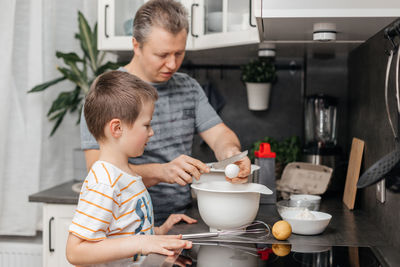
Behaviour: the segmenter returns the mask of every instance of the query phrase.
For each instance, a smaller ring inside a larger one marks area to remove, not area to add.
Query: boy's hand
[[[182,186],[192,182],[192,177],[198,180],[202,173],[207,173],[211,170],[206,164],[196,159],[186,155],[181,155],[170,162],[162,165],[164,174],[162,182],[171,183],[177,183]]]
[[[226,180],[234,184],[240,184],[245,183],[248,181],[248,177],[251,173],[251,162],[249,158],[248,157],[244,157],[244,158],[234,163],[239,166],[240,170],[239,169],[238,177],[234,178],[230,179],[232,178],[225,177]]]
[[[184,214],[171,214],[165,222],[160,227],[156,227],[155,230],[156,235],[164,235],[168,233],[172,228],[174,225],[181,221],[184,221],[189,224],[195,223],[198,221]]]
[[[157,253],[165,255],[170,256],[174,255],[174,250],[181,249],[190,249],[192,246],[192,242],[185,240],[181,240],[182,235],[136,235],[135,238],[138,247],[141,247],[140,254],[146,255],[152,253]]]

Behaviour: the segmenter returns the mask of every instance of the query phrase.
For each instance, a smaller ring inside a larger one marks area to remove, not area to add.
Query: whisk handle
[[[219,235],[219,233],[217,232],[208,232],[206,233],[202,233],[190,234],[186,234],[182,235],[182,239],[194,239],[198,238],[213,237],[218,237]]]

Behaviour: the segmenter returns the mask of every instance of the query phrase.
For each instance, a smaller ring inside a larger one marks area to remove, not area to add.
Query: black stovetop
[[[387,266],[382,261],[378,260],[373,251],[370,247],[325,246],[316,246],[304,245],[302,246],[286,244],[253,244],[221,243],[211,243],[203,243],[195,244],[191,250],[184,250],[178,258],[173,266],[204,266],[210,267],[233,266],[237,267],[276,266],[288,266],[292,267],[301,266],[326,267],[344,267],[348,266],[361,267],[370,267]]]

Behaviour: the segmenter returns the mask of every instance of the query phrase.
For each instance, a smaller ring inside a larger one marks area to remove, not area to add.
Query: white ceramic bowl
[[[218,244],[214,245],[212,243],[205,245],[201,245],[198,253],[196,266],[201,267],[205,266],[208,267],[219,267],[223,266],[238,267],[242,267],[257,266],[259,261],[259,257],[257,257],[256,251],[252,251],[250,247],[249,249],[252,253],[248,253],[246,249],[247,247],[242,245]],[[257,250],[254,247],[253,250]]]
[[[312,211],[316,211],[316,207],[315,204],[308,202],[293,202],[289,200],[281,200],[276,203],[277,210],[280,215],[284,212],[289,211],[302,211],[307,208],[308,210]]]
[[[299,216],[300,213],[304,211],[301,210],[289,210],[281,213],[282,220],[288,221],[292,228],[292,232],[296,234],[307,235],[314,235],[322,233],[328,225],[332,217],[330,214],[322,212],[314,211],[309,212],[317,218],[313,219],[300,219]]]
[[[254,183],[238,184],[234,184],[224,181],[211,181],[213,182],[208,182],[193,184],[191,186],[195,191],[197,196],[198,206],[200,215],[204,222],[209,226],[211,231],[230,229],[237,228],[250,223],[253,222],[257,214],[259,207],[260,193],[265,194],[272,194],[272,191],[263,185]]]
[[[321,196],[316,195],[304,194],[293,194],[291,195],[290,196],[290,202],[292,206],[311,206],[313,207],[308,209],[312,210],[319,210],[321,200]]]

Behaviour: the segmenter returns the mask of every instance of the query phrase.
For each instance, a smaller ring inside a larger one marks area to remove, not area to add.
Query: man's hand
[[[238,165],[240,170],[239,169],[238,177],[234,178],[225,177],[226,180],[234,184],[238,184],[245,183],[248,181],[248,177],[251,173],[251,162],[249,158],[247,157],[246,157],[242,159],[234,163],[234,164]]]
[[[157,253],[165,255],[170,256],[174,255],[174,250],[181,249],[181,248],[186,249],[190,249],[192,246],[192,241],[182,240],[182,235],[134,235],[135,241],[137,246],[141,248],[140,252],[144,255],[152,253]]]
[[[192,182],[192,178],[193,176],[196,180],[200,179],[200,175],[203,173],[207,173],[211,170],[207,165],[202,162],[201,161],[186,155],[181,155],[168,163],[162,164],[163,172],[164,173],[163,178],[161,182],[170,183],[177,183],[182,186]]]
[[[156,235],[164,235],[168,233],[172,228],[174,225],[181,221],[184,221],[189,224],[192,224],[197,222],[198,221],[184,214],[171,214],[165,222],[159,227],[155,227],[155,231]]]

